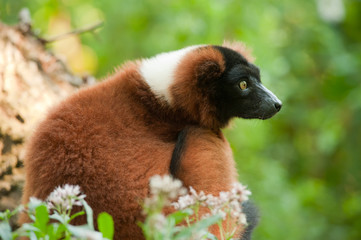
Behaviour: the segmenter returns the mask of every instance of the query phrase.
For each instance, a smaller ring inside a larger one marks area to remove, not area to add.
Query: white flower
[[[30,199],[28,205],[27,205],[30,211],[33,211],[34,210],[39,206],[45,203],[39,199],[35,197],[30,197]]]
[[[233,194],[232,198],[236,198],[239,199],[240,202],[243,202],[248,200],[251,193],[245,186],[240,183],[235,183],[234,182],[233,187],[231,190],[232,196]]]
[[[192,206],[196,203],[196,199],[193,196],[189,195],[184,195],[179,198],[177,202],[171,204],[173,205],[175,209],[180,210],[182,210]]]
[[[35,197],[30,197],[29,204],[32,204],[37,206],[43,203],[41,200]]]
[[[197,203],[201,203],[207,200],[207,198],[203,191],[202,191],[198,194],[194,189],[193,187],[190,187],[189,194],[179,197],[178,201],[171,204],[175,209],[180,210],[182,210],[191,207]]]
[[[149,222],[149,226],[154,229],[160,231],[164,230],[165,227],[167,223],[166,217],[164,215],[159,213],[160,214],[155,214],[150,217]]]
[[[49,209],[56,209],[60,211],[65,211],[71,209],[74,205],[78,206],[82,205],[80,201],[79,200],[83,199],[87,196],[83,194],[81,194],[80,187],[77,185],[71,185],[65,184],[64,186],[60,187],[60,186],[55,189],[48,197],[46,200]]]
[[[229,206],[232,211],[232,213],[237,213],[242,212],[241,203],[240,203],[236,200],[232,200],[229,204]]]
[[[202,202],[206,200],[207,198],[207,197],[202,190],[201,192],[200,190],[199,195],[192,186],[188,187],[191,189],[189,190],[191,195],[193,196],[196,201],[198,201]]]
[[[218,205],[219,205],[219,198],[216,197],[210,194],[209,194],[206,196],[207,198],[204,205],[210,207],[214,207]]]
[[[186,193],[186,189],[182,187],[182,182],[179,180],[172,177],[168,175],[163,176],[155,175],[150,180],[150,190],[153,195],[164,195],[168,198],[171,199],[175,199],[177,196],[182,195]]]
[[[158,202],[159,200],[157,195],[153,195],[153,196],[146,198],[145,197],[144,203],[144,207],[147,208],[153,208],[158,205]],[[143,214],[147,215],[146,214],[147,211],[143,211]],[[144,208],[143,210],[145,210]]]
[[[229,201],[231,196],[230,192],[220,192],[219,197],[220,202],[225,203]]]
[[[243,213],[239,214],[239,215],[237,219],[237,224],[247,225],[248,223],[247,222],[246,215]]]
[[[223,191],[219,193],[219,196],[214,196],[210,194],[205,196],[203,192],[198,194],[191,186],[190,189],[190,195],[182,196],[175,205],[176,209],[183,209],[200,202],[202,206],[209,207],[211,215],[220,215],[224,220],[227,216],[228,212],[232,218],[235,219],[238,224],[245,224],[247,223],[245,215],[242,210],[241,206],[243,202],[248,200],[248,198],[251,193],[245,186],[240,183],[234,183],[232,189],[227,192]]]
[[[219,208],[214,208],[216,209],[211,209],[212,216],[213,215],[220,215],[224,221],[226,218],[227,214],[223,209]]]

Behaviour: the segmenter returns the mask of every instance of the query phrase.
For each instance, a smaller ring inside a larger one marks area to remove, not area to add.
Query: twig
[[[99,22],[95,24],[90,26],[79,29],[76,29],[70,32],[69,32],[52,37],[51,37],[47,39],[43,39],[41,40],[45,43],[49,43],[63,39],[71,35],[81,34],[86,32],[90,32],[95,30],[100,27],[105,23],[103,22]]]

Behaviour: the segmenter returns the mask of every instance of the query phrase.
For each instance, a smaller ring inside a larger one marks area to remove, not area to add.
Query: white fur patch
[[[150,87],[153,92],[156,96],[164,98],[168,103],[171,103],[171,98],[169,90],[169,86],[173,83],[174,79],[174,74],[177,67],[183,57],[189,52],[201,46],[200,45],[188,47],[175,51],[164,53],[159,54],[151,58],[142,60],[140,68],[140,72],[146,82]]]

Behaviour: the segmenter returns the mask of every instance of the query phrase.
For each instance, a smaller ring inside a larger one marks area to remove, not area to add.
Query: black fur
[[[204,76],[201,74],[197,77],[199,87],[205,90],[212,103],[217,108],[216,116],[220,122],[226,125],[230,119],[234,117],[267,119],[271,117],[281,109],[282,103],[277,97],[262,85],[259,68],[249,62],[240,54],[227,48],[219,46],[213,46],[222,53],[225,63],[225,70],[219,78],[209,82],[209,71],[205,71]],[[179,132],[174,150],[172,156],[169,171],[175,178],[180,167],[182,155],[186,148],[187,128]],[[252,202],[248,201],[242,204],[243,211],[246,215],[248,225],[239,240],[251,240],[251,235],[259,220],[259,215],[257,209]],[[246,81],[247,85],[246,89],[242,90],[239,85],[241,81]],[[216,64],[208,66],[216,69]]]
[[[271,117],[279,111],[282,105],[281,101],[273,94],[262,85],[260,77],[260,71],[254,64],[250,63],[240,54],[227,48],[219,46],[213,46],[221,52],[224,58],[226,67],[225,70],[220,78],[215,80],[213,86],[214,90],[212,92],[215,94],[211,94],[210,99],[217,109],[217,116],[219,121],[225,125],[227,124],[230,119],[234,117],[267,119]],[[247,89],[244,90],[240,89],[239,84],[242,81],[246,81],[247,85]]]
[[[181,130],[178,135],[174,150],[173,151],[169,169],[170,172],[173,177],[176,177],[178,171],[180,167],[181,160],[184,150],[185,152],[186,140],[188,129],[186,128],[182,130]]]
[[[226,66],[225,72],[227,72],[231,70],[234,66],[238,64],[246,65],[250,64],[248,62],[243,56],[236,52],[228,48],[227,48],[220,46],[214,46],[217,50],[221,52],[224,57]]]
[[[245,230],[245,231],[240,239],[241,240],[251,240],[251,236],[254,228],[255,228],[259,221],[259,215],[258,210],[252,202],[248,201],[247,201],[242,204],[242,209],[243,211],[246,215],[247,222],[248,224]]]

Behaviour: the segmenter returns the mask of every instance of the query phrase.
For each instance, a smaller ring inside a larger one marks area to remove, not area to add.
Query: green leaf
[[[65,220],[61,217],[63,216],[60,216],[56,211],[54,214],[50,215],[50,219],[56,220],[63,224],[67,224],[63,221]]]
[[[16,214],[24,209],[23,205],[21,205],[19,206],[12,211],[11,211],[8,209],[7,208],[4,212],[0,212],[0,220],[7,220],[11,218],[12,216],[16,215]]]
[[[11,240],[12,238],[11,228],[8,222],[7,221],[4,221],[0,222],[0,235],[1,239],[6,240]]]
[[[174,219],[175,223],[175,224],[179,224],[181,222],[188,216],[192,215],[193,213],[194,212],[190,209],[184,209],[186,210],[178,211],[177,211],[173,213],[168,215],[167,218],[170,219]]]
[[[103,212],[99,214],[97,220],[99,230],[103,235],[103,237],[109,239],[113,239],[114,231],[114,224],[112,216],[105,212]]]
[[[211,233],[209,231],[205,237],[205,239],[212,240],[218,240],[218,238],[214,235]]]
[[[37,207],[41,205],[42,205],[46,204],[44,202],[40,200],[35,198],[31,198],[28,204],[27,203],[28,211],[30,212],[34,212]]]
[[[30,232],[29,236],[30,240],[38,240],[38,239],[35,233],[34,232]]]
[[[81,202],[84,207],[85,211],[87,215],[87,221],[88,225],[90,228],[90,229],[94,230],[93,216],[93,212],[92,209],[87,203],[84,199],[80,199],[79,201]]]
[[[222,217],[219,215],[213,215],[213,216],[201,220],[197,222],[189,227],[183,229],[176,235],[175,239],[189,239],[192,235],[193,234],[202,230],[207,230],[209,226],[210,226],[222,220]]]
[[[137,225],[142,229],[143,234],[145,238],[145,239],[149,239],[149,229],[148,225],[139,221],[138,223],[137,221]]]
[[[69,220],[70,221],[77,217],[85,214],[85,212],[83,211],[79,211],[81,212],[78,212],[72,215]]]
[[[64,232],[67,230],[65,225],[61,224],[60,224],[56,230],[55,235],[55,239],[62,239],[63,235],[64,237]]]
[[[0,220],[6,220],[10,218],[10,213],[11,213],[9,209],[7,209],[3,212],[0,212]]]
[[[47,225],[49,221],[49,215],[47,209],[48,208],[44,205],[39,205],[35,210],[35,216],[36,218],[35,223],[34,225],[38,227],[43,233],[46,233],[47,227]]]
[[[72,233],[75,237],[83,239],[88,239],[89,236],[92,236],[92,239],[102,239],[102,233],[96,231],[92,229],[87,225],[78,226],[74,226],[69,224],[68,226],[67,224],[67,229],[68,229],[70,233]]]
[[[48,228],[47,226],[47,231],[48,239],[51,240],[55,239],[54,227],[56,227],[55,225],[51,224],[49,224]]]
[[[35,223],[27,223],[23,224],[19,230],[21,233],[21,231],[30,232],[41,232],[40,229],[33,225]]]

